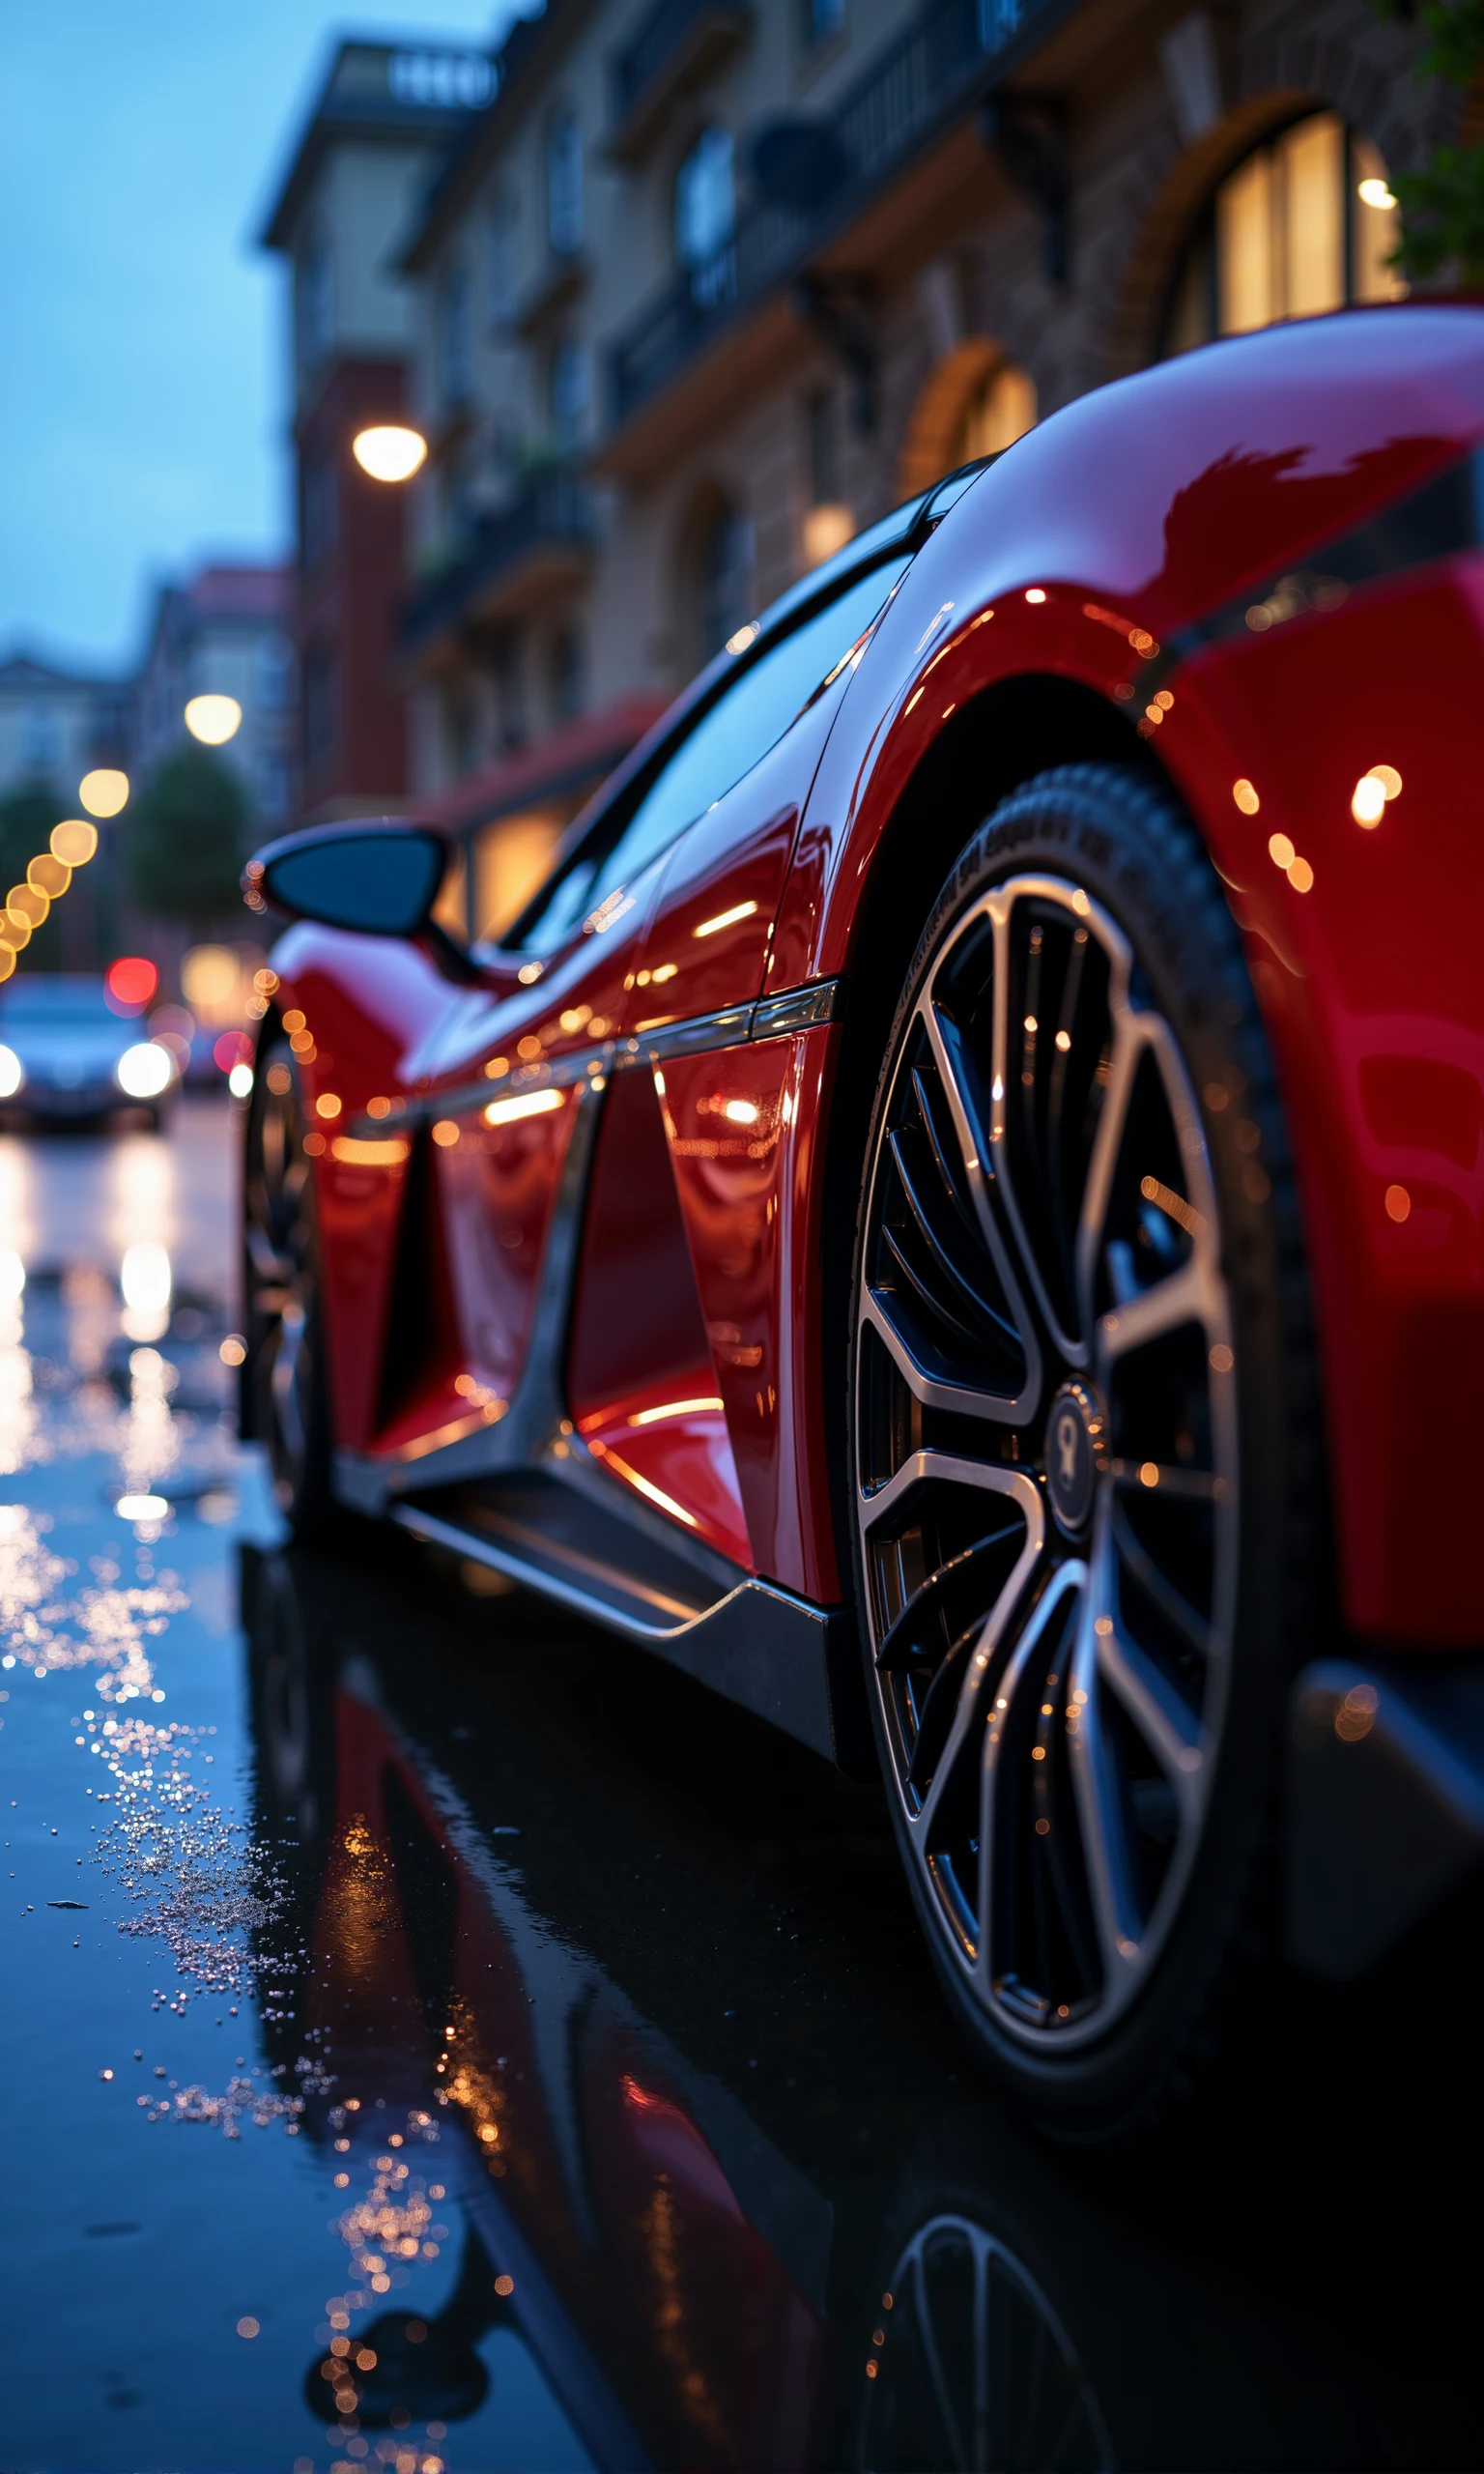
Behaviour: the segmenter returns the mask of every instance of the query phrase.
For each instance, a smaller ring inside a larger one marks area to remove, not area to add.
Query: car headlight
[[[128,1097],[142,1100],[152,1099],[161,1094],[172,1079],[174,1070],[173,1061],[167,1049],[153,1040],[134,1044],[125,1050],[115,1066],[115,1079]]]
[[[15,1095],[23,1086],[25,1079],[24,1070],[18,1057],[9,1046],[0,1043],[0,1099],[7,1099]]]

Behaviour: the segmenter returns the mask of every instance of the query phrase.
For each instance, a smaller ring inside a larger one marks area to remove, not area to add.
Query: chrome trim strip
[[[653,1026],[619,1041],[610,1041],[553,1059],[518,1067],[495,1082],[486,1077],[438,1091],[393,1101],[385,1116],[357,1115],[345,1129],[355,1138],[373,1138],[414,1129],[439,1117],[471,1113],[497,1101],[539,1089],[562,1089],[596,1083],[612,1072],[645,1064],[661,1065],[671,1058],[787,1035],[842,1019],[846,981],[840,977],[812,983],[746,1004]]]

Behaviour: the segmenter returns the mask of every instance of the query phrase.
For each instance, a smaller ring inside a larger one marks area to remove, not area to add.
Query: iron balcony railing
[[[401,647],[408,651],[445,626],[460,623],[506,572],[533,553],[550,548],[588,549],[594,537],[590,494],[578,475],[556,468],[535,476],[508,507],[477,521],[459,556],[403,599],[399,631]]]
[[[621,129],[632,111],[699,22],[715,14],[718,0],[658,0],[630,43],[614,59],[612,69],[614,127]],[[728,0],[728,12],[745,25],[752,15],[749,0]]]
[[[992,78],[997,62],[1032,18],[1057,6],[1057,0],[930,0],[917,19],[871,64],[828,118],[785,129],[760,148],[756,189],[728,241],[705,262],[686,268],[611,351],[610,381],[614,423],[620,424],[661,388],[737,312],[802,269],[827,228],[841,220]],[[687,8],[690,0],[663,0],[652,24]]]

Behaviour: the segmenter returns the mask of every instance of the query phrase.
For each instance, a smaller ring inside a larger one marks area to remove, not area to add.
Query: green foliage
[[[10,887],[24,882],[29,862],[47,850],[51,829],[68,812],[60,798],[46,786],[30,784],[0,801],[0,905]],[[62,966],[60,921],[55,911],[34,935],[24,949],[20,967],[25,970],[56,970]]]
[[[1424,280],[1451,270],[1466,286],[1484,281],[1484,147],[1439,146],[1423,171],[1394,176],[1391,185],[1403,211],[1404,233],[1393,261],[1409,277]]]
[[[1469,86],[1484,56],[1484,0],[1424,0],[1418,19],[1429,40],[1418,66],[1421,74],[1440,78],[1462,88]]]
[[[234,911],[240,901],[240,875],[246,853],[247,804],[235,773],[204,747],[190,745],[164,761],[149,781],[128,819],[128,863],[133,896],[146,914],[205,927]]]
[[[1484,281],[1484,147],[1441,145],[1421,170],[1395,176],[1391,185],[1402,210],[1404,232],[1390,262],[1411,279],[1422,281],[1445,273],[1468,286]],[[1418,18],[1427,41],[1418,63],[1418,73],[1467,90],[1484,67],[1484,0],[1423,0]],[[1386,0],[1387,14],[1404,14],[1398,0]]]

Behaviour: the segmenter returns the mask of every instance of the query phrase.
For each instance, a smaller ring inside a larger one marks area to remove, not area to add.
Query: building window
[[[566,456],[580,451],[585,436],[589,391],[588,358],[585,346],[571,337],[557,344],[551,364],[550,396],[552,429],[555,446]]]
[[[853,508],[842,499],[840,479],[840,437],[837,399],[832,393],[821,389],[810,397],[805,409],[808,490],[809,503],[804,517],[802,542],[804,567],[810,570],[837,553],[854,536],[857,527]]]
[[[300,357],[305,367],[315,368],[329,352],[333,336],[333,263],[328,238],[322,226],[316,225],[309,230],[298,262],[296,292],[296,317]]]
[[[311,770],[322,769],[333,760],[339,746],[337,664],[329,647],[315,646],[305,655],[302,676],[303,724],[303,748],[305,766]]]
[[[749,615],[752,590],[753,543],[752,527],[747,518],[729,503],[719,502],[706,521],[699,540],[697,614],[699,652],[702,664],[712,658],[745,623]]]
[[[516,253],[518,202],[515,190],[502,187],[490,200],[487,221],[486,294],[488,322],[493,332],[504,335],[514,323],[516,303]]]
[[[25,708],[25,762],[27,771],[32,778],[44,778],[56,770],[60,762],[61,737],[58,715],[52,706],[36,701]]]
[[[450,698],[448,709],[448,738],[451,771],[456,776],[462,776],[473,770],[479,755],[479,717],[475,697],[469,689],[460,689]]]
[[[443,401],[451,406],[468,403],[473,391],[472,289],[467,265],[458,259],[445,269],[440,298],[440,373]]]
[[[557,112],[550,125],[547,143],[547,212],[549,244],[553,253],[559,257],[575,255],[582,247],[584,237],[583,169],[581,129],[575,113],[565,107]]]
[[[293,647],[285,638],[269,638],[259,647],[256,657],[256,703],[265,712],[281,712],[290,704],[294,662]]]
[[[554,720],[559,723],[573,718],[582,711],[585,701],[585,664],[582,640],[575,629],[565,627],[558,630],[552,640],[549,656],[551,702]]]
[[[947,470],[955,470],[962,465],[1004,450],[1037,424],[1037,388],[1027,371],[1007,360],[990,371],[973,394],[963,414]]]
[[[1336,309],[1348,303],[1400,299],[1408,287],[1385,262],[1398,238],[1397,208],[1379,151],[1330,111],[1310,115],[1251,154],[1223,180],[1192,232],[1174,288],[1162,341],[1164,355],[1180,353],[1213,339]]]
[[[282,753],[270,753],[263,759],[260,768],[260,807],[265,816],[279,820],[287,813],[290,802],[290,777],[288,760]]]
[[[730,132],[719,123],[703,129],[684,157],[676,176],[674,195],[674,234],[677,262],[690,276],[692,296],[699,307],[708,308],[730,297],[734,284],[732,239],[735,217],[733,150]]]
[[[323,450],[306,455],[302,475],[301,550],[304,566],[312,569],[328,557],[334,547],[337,528],[337,487],[333,452]]]
[[[843,29],[845,13],[844,0],[802,0],[802,37],[806,48],[813,48],[831,40]]]

